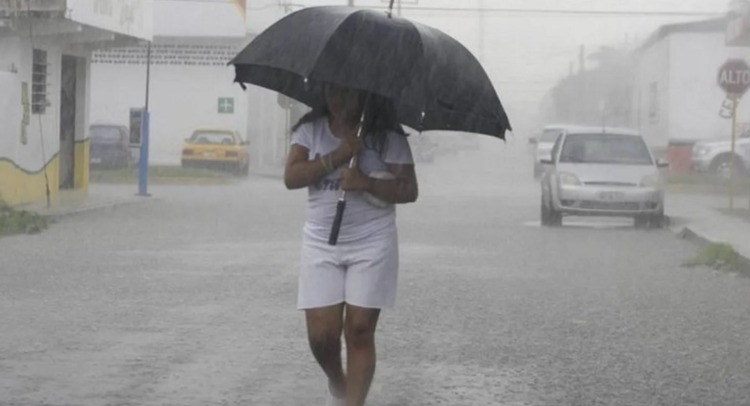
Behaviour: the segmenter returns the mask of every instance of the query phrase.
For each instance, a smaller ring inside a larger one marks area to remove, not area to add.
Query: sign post
[[[726,92],[728,97],[731,101],[731,116],[732,122],[730,166],[729,195],[729,206],[730,210],[734,210],[735,180],[736,140],[736,135],[737,109],[739,101],[750,86],[750,66],[744,60],[738,59],[730,59],[722,65],[719,71],[718,82],[719,86]]]
[[[137,196],[146,197],[150,197],[148,190],[149,168],[150,123],[149,101],[150,83],[151,41],[147,43],[146,68],[146,82],[145,107],[142,111],[140,133],[140,151],[139,164],[138,191]]]

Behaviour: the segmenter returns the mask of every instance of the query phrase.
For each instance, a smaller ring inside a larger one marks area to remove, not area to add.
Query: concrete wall
[[[62,54],[80,57],[76,73],[76,132],[72,151],[74,163],[74,189],[85,193],[88,188],[88,125],[89,59],[87,51],[68,49],[65,43],[56,42],[54,36],[36,38],[33,47],[28,38],[13,36],[0,37],[0,197],[10,204],[45,202],[48,185],[52,204],[56,201],[59,192],[61,80]],[[47,50],[47,99],[49,104],[42,114],[34,114],[31,107],[33,48]],[[24,105],[21,91],[25,83],[28,88],[28,106]],[[23,123],[24,109],[28,109],[27,122]]]
[[[48,99],[50,103],[44,114],[32,114],[28,104],[28,123],[22,123],[24,108],[21,95],[24,84],[28,87],[29,103],[31,102],[32,80],[32,48],[29,40],[17,37],[0,38],[0,127],[0,197],[10,204],[21,204],[44,200],[46,194],[45,171],[50,182],[50,191],[54,199],[58,189],[58,175],[59,127],[60,69],[61,49],[50,44],[40,43],[34,45],[38,48],[47,50],[49,67],[48,78]]]
[[[248,86],[247,93],[248,98],[247,131],[251,145],[251,154],[252,160],[251,165],[257,168],[281,167],[285,161],[290,139],[290,128],[294,123],[289,122],[287,111],[281,108],[277,103],[278,93],[256,86]]]
[[[151,126],[150,163],[160,165],[179,165],[183,141],[197,128],[224,128],[239,131],[243,137],[247,137],[247,96],[238,85],[233,83],[235,69],[226,66],[226,59],[207,65],[186,65],[191,61],[187,58],[178,64],[171,64],[172,60],[164,60],[151,66],[150,98]],[[130,108],[142,108],[145,104],[146,86],[146,67],[143,56],[133,57],[123,63],[114,63],[110,58],[113,53],[96,53],[92,70],[91,123],[113,123],[128,126]],[[159,40],[154,50],[154,60],[159,58],[158,46],[178,45],[183,46],[212,46],[197,40]],[[219,114],[217,101],[222,97],[234,98],[234,114]]]
[[[735,57],[742,58],[748,56],[747,49],[726,47],[724,32],[674,33],[654,44],[640,55],[636,69],[635,122],[650,144],[657,149],[665,148],[671,142],[691,142],[730,136],[731,122],[719,115],[727,95],[717,86],[718,69],[729,58]],[[738,111],[738,126],[750,126],[750,107],[742,102]],[[657,91],[655,99],[651,89],[655,84]]]
[[[670,38],[668,37],[654,44],[639,55],[635,72],[634,106],[633,110],[635,115],[633,122],[645,138],[647,142],[656,151],[665,150],[669,140],[670,89],[671,85],[670,74]]]
[[[720,66],[729,58],[735,57],[742,58],[749,54],[746,49],[725,47],[725,36],[723,32],[715,33],[681,33],[673,35],[671,41],[670,61],[671,69],[670,86],[672,90],[670,101],[669,137],[673,139],[700,140],[721,137],[731,137],[731,121],[719,116],[719,112],[723,103],[726,99],[726,95],[718,86],[717,79]],[[750,119],[750,106],[747,102],[741,103],[738,112],[738,123],[746,125]]]

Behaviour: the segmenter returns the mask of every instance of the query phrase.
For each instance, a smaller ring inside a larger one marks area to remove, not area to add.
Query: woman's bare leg
[[[344,329],[347,347],[347,379],[346,406],[363,406],[372,382],[376,365],[376,354],[374,337],[380,310],[363,308],[347,304]]]
[[[323,308],[305,310],[309,344],[315,358],[328,378],[329,382],[329,388],[334,396],[343,398],[347,391],[347,383],[342,364],[341,351],[341,338],[343,322],[344,303]]]

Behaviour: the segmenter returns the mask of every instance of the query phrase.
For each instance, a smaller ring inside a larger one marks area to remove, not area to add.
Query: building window
[[[35,49],[33,51],[32,95],[32,114],[44,114],[48,105],[47,96],[47,79],[48,73],[47,52],[43,50]]]

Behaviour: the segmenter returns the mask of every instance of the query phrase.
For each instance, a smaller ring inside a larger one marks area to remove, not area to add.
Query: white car
[[[534,168],[534,178],[537,179],[541,176],[543,168],[541,161],[550,159],[550,154],[557,138],[569,125],[549,125],[545,126],[540,136],[532,141],[532,143],[536,144],[534,155],[535,155]]]
[[[731,162],[732,158],[731,145],[731,139],[725,136],[723,139],[709,140],[698,142],[693,146],[692,157],[692,166],[695,171],[711,173],[721,178],[728,179],[731,177]],[[750,130],[738,135],[735,143],[734,166],[735,172],[741,176],[747,174],[750,169]]]
[[[657,162],[641,135],[632,130],[596,127],[567,128],[556,141],[549,159],[542,161],[548,167],[542,177],[541,221],[544,226],[560,226],[564,215],[594,216],[633,217],[637,227],[662,227],[664,218],[664,183],[660,171],[667,163]]]

